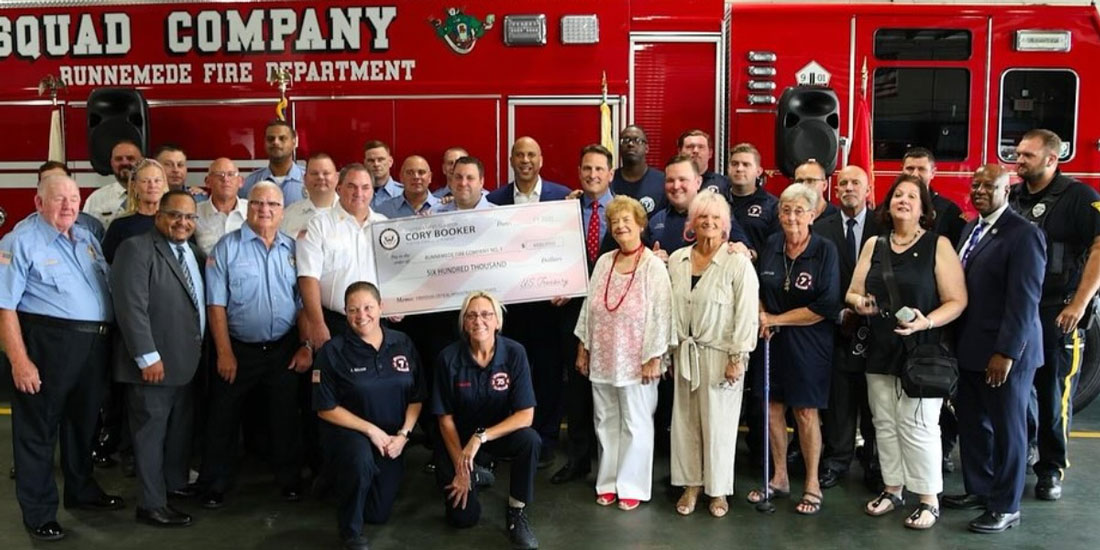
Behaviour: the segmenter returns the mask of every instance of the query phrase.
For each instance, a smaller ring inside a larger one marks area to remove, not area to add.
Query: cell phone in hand
[[[901,308],[895,313],[895,317],[898,321],[906,323],[910,323],[916,318],[916,314],[914,310],[906,306]]]

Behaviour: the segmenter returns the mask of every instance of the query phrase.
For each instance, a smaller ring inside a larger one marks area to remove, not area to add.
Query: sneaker
[[[538,548],[538,542],[531,528],[525,512],[525,508],[520,508],[508,507],[506,511],[506,526],[513,549],[518,550],[534,550]]]

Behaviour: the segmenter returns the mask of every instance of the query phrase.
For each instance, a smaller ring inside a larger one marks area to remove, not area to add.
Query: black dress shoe
[[[835,487],[846,474],[830,468],[824,468],[819,475],[819,485],[824,489]]]
[[[179,489],[168,491],[168,496],[175,498],[192,498],[198,496],[201,490],[194,484],[189,484]]]
[[[981,533],[999,533],[1020,524],[1021,516],[1019,511],[1011,513],[1003,513],[987,511],[984,514],[968,523],[968,527],[970,531]]]
[[[1038,499],[1051,501],[1060,499],[1062,495],[1062,484],[1061,479],[1056,475],[1052,474],[1050,475],[1040,476],[1036,484],[1035,493]]]
[[[27,531],[34,539],[42,541],[55,541],[63,539],[66,535],[64,529],[55,521],[50,521],[36,528],[26,526]]]
[[[357,536],[348,538],[343,541],[345,550],[369,550],[369,546],[367,538],[361,534]]]
[[[281,490],[281,495],[284,501],[289,502],[298,502],[302,500],[302,492],[300,488],[294,487],[286,487]]]
[[[137,522],[159,527],[182,527],[192,525],[192,517],[189,515],[166,506],[162,508],[149,509],[138,507],[135,515]]]
[[[963,494],[959,495],[945,495],[941,498],[941,502],[945,508],[963,510],[970,510],[985,509],[987,504],[987,500],[984,496],[969,494]]]
[[[121,509],[125,507],[125,502],[122,497],[114,495],[103,494],[96,499],[74,502],[66,502],[65,507],[69,509],[99,510],[101,511]]]
[[[208,491],[200,497],[200,504],[203,508],[210,509],[217,509],[224,506],[224,494],[216,491]]]
[[[584,479],[588,474],[591,468],[582,467],[573,463],[567,463],[552,476],[550,480],[551,484],[562,484],[577,479]]]

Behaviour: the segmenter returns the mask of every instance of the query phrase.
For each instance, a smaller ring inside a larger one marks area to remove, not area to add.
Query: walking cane
[[[770,413],[769,409],[770,377],[770,339],[772,335],[764,337],[764,356],[763,389],[762,397],[764,416],[764,462],[763,499],[755,505],[755,509],[762,513],[774,513],[776,508],[772,500],[772,491],[770,485]]]

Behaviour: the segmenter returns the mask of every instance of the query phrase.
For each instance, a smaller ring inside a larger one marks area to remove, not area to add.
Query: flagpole
[[[50,140],[46,159],[66,163],[65,144],[64,117],[59,107],[58,94],[66,87],[63,81],[52,74],[48,74],[40,80],[38,87],[39,96],[49,93],[52,106],[51,115],[51,127]],[[55,124],[53,118],[57,118],[55,136]]]

